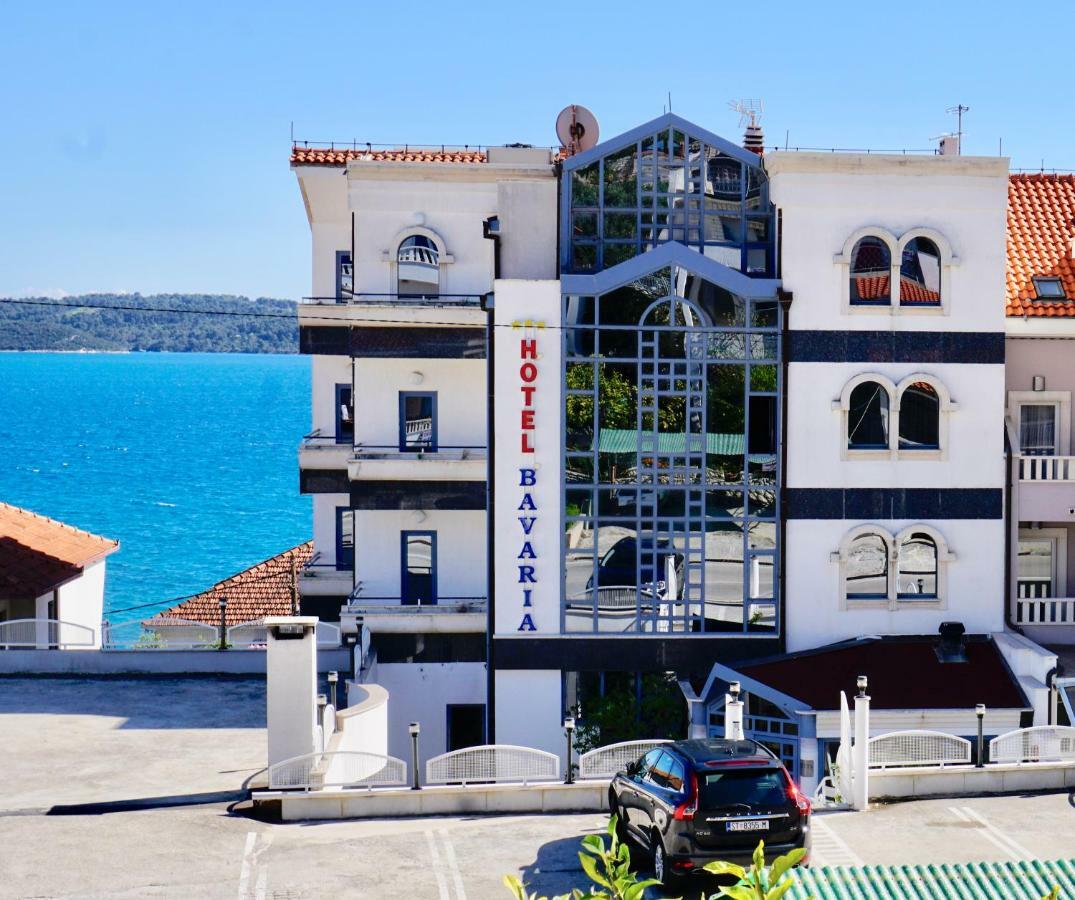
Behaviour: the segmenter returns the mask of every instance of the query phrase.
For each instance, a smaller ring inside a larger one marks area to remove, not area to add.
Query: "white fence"
[[[1018,625],[1075,625],[1075,598],[1037,598],[1019,597],[1015,603],[1016,608],[1015,619]]]
[[[578,775],[579,779],[596,778],[610,778],[626,767],[628,763],[636,761],[650,750],[670,742],[666,740],[637,740],[618,743],[596,748],[580,755]]]
[[[926,730],[906,730],[879,735],[869,740],[869,768],[878,769],[902,766],[938,766],[967,764],[971,762],[972,754],[971,742],[963,738],[945,733]]]
[[[264,649],[268,641],[264,620],[260,618],[231,626],[227,628],[227,643],[235,649]],[[332,648],[339,647],[341,642],[340,629],[338,624],[319,621],[316,626],[317,644],[318,648]]]
[[[1075,457],[1071,456],[1018,456],[1019,477],[1021,481],[1075,481]]]
[[[145,650],[172,649],[176,650],[213,649],[219,647],[220,637],[219,628],[200,621],[172,618],[155,618],[142,623],[130,622],[119,626],[105,625],[105,647],[126,647],[130,649]]]
[[[430,759],[426,764],[426,781],[430,784],[455,784],[509,782],[520,782],[525,784],[535,781],[557,780],[560,776],[560,758],[554,754],[531,748],[509,745],[485,745],[448,752]]]
[[[52,619],[15,619],[0,622],[0,648],[60,649],[93,648],[96,644],[96,635],[94,629],[80,624]]]
[[[302,789],[307,790],[331,787],[398,787],[407,785],[407,764],[398,758],[377,754],[355,751],[341,751],[325,753],[313,753],[291,758],[275,764],[268,769],[268,786],[270,790]]]
[[[1055,726],[1038,726],[1016,730],[992,739],[989,745],[989,758],[991,763],[1019,763],[1052,761],[1075,762],[1075,727]]]

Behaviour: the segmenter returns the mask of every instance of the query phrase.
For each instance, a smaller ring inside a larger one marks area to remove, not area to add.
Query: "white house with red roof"
[[[0,503],[0,649],[100,649],[101,629],[107,557],[119,548],[119,542],[87,532],[61,522],[6,503]]]

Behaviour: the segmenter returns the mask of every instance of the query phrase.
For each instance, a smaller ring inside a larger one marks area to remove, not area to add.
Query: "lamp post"
[[[984,719],[986,712],[986,706],[983,704],[977,704],[975,708],[975,712],[977,719],[977,756],[976,767],[984,767]]]
[[[222,651],[226,649],[226,612],[227,602],[226,598],[220,598],[219,603],[220,618],[219,625],[219,644],[218,649]]]
[[[330,702],[334,710],[337,709],[337,693],[338,671],[330,671],[327,676],[330,695]]]
[[[857,694],[854,701],[855,713],[854,727],[855,731],[852,758],[853,775],[852,782],[852,804],[854,809],[863,810],[867,809],[869,798],[869,772],[870,698],[867,694],[868,680],[866,675],[859,675],[856,680]]]
[[[573,750],[573,732],[575,728],[575,721],[573,717],[569,716],[564,718],[563,725],[566,735],[567,749],[566,762],[567,760],[565,784],[574,784],[574,777],[572,760]]]
[[[409,733],[411,737],[412,745],[412,790],[420,790],[419,775],[418,740],[420,729],[420,722],[411,722],[409,725]]]

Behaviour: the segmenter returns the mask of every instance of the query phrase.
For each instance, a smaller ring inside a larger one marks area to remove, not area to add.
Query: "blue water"
[[[104,354],[0,353],[0,499],[121,541],[121,548],[108,561],[105,609],[113,623],[143,618],[172,598],[194,592],[311,537],[312,502],[298,493],[297,446],[310,420],[310,363],[308,357],[275,355],[159,353]],[[127,612],[123,608],[149,603],[155,606]]]

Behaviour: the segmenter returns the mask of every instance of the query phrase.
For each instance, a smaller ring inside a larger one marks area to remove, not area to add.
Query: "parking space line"
[[[267,895],[267,869],[263,866],[259,867],[259,858],[268,848],[271,842],[271,833],[260,835],[255,832],[248,832],[243,854],[238,889],[238,900],[264,900]],[[252,881],[255,887],[251,894],[251,885]]]
[[[985,834],[992,839],[1017,861],[1029,861],[1035,859],[1035,855],[1022,846],[991,823],[975,810],[965,806],[959,809],[968,819],[975,821],[985,829]]]
[[[448,867],[456,892],[457,900],[466,900],[466,895],[464,890],[461,872],[459,868],[454,848],[450,839],[448,831],[441,828],[438,832],[443,842]]]
[[[450,895],[448,889],[447,881],[442,870],[442,865],[439,852],[436,844],[433,832],[430,830],[425,830],[425,835],[432,859],[432,868],[437,884],[440,900],[450,900]]]
[[[821,818],[815,816],[810,818],[813,831],[811,849],[811,865],[828,865],[861,866],[865,863],[834,830],[831,826]]]

